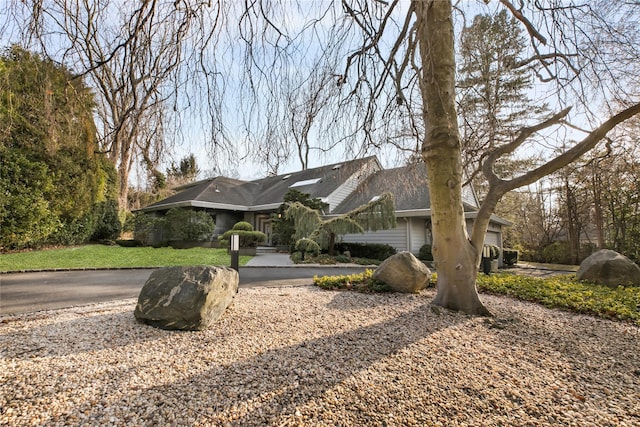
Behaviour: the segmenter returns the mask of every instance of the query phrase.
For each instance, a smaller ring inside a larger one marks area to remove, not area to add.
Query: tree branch
[[[564,117],[568,114],[572,107],[568,107],[544,121],[534,126],[521,129],[515,139],[511,142],[498,147],[486,155],[486,159],[482,164],[482,169],[483,173],[491,185],[500,181],[493,169],[495,162],[502,156],[513,152],[519,147],[533,134],[561,122]]]
[[[536,30],[532,23],[517,9],[515,7],[510,1],[506,0],[499,0],[513,14],[515,18],[522,22],[527,30],[531,37],[536,39],[540,41],[544,45],[548,44],[546,38]]]

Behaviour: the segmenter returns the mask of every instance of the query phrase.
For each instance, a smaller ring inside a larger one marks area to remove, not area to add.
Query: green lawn
[[[0,255],[0,272],[49,269],[98,268],[156,267],[184,265],[230,265],[230,258],[225,249],[198,248],[184,249],[141,247],[128,248],[117,246],[95,245],[86,245],[69,248],[42,250]],[[240,265],[244,265],[252,258],[249,256],[240,256]]]

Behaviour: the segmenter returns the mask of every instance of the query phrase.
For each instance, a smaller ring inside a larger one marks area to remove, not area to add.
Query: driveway
[[[97,270],[0,274],[0,315],[3,315],[62,308],[121,299],[136,298],[153,269],[134,269],[132,270]],[[362,272],[366,267],[352,266],[309,266],[303,265],[283,266],[282,260],[275,260],[282,263],[277,266],[264,267],[257,265],[240,268],[240,287],[277,286],[286,286],[311,284],[314,276],[350,274]],[[576,269],[568,267],[564,270],[538,265],[521,264],[517,267],[506,270],[518,274],[545,277],[570,273]]]
[[[135,269],[133,270],[102,270],[39,272],[0,274],[0,315],[61,308],[128,298],[136,298],[153,269]],[[299,285],[311,284],[314,275],[322,276],[327,275],[362,273],[364,267],[297,266],[293,267],[240,267],[240,287]]]

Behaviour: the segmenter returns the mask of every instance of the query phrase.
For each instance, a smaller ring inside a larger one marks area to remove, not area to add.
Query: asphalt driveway
[[[135,269],[131,270],[96,270],[16,273],[0,274],[0,315],[12,314],[69,307],[121,299],[136,298],[153,269]],[[298,266],[294,267],[240,267],[240,287],[298,285],[311,284],[314,275],[322,276],[362,272],[366,267]]]

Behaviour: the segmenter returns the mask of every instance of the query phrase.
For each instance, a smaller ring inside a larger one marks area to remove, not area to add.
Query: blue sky
[[[217,162],[219,172],[245,179],[257,178],[266,175],[266,168],[258,161],[252,160],[248,138],[242,126],[247,122],[252,130],[253,145],[262,141],[260,134],[264,128],[267,115],[264,105],[258,105],[256,110],[251,111],[242,59],[244,44],[237,35],[230,32],[219,39],[213,51],[207,53],[209,58],[216,57],[218,69],[225,74],[225,98],[223,116],[227,135],[233,147],[232,153],[213,153],[207,147],[210,137],[204,111],[198,108],[196,101],[188,108],[187,94],[180,95],[180,103],[187,113],[182,119],[182,126],[178,132],[168,135],[174,145],[173,152],[165,158],[162,171],[173,161],[177,162],[190,153],[196,154],[200,169],[206,172]],[[294,37],[293,45],[299,48],[277,72],[290,73],[293,80],[307,69],[319,53],[319,43],[330,37],[329,29],[335,22],[343,18],[338,7],[335,12],[324,17],[323,21],[317,24],[315,32]],[[385,167],[397,166],[403,159],[403,155],[387,144],[380,151],[372,150],[366,152],[357,149],[361,137],[357,136],[327,153],[316,150],[312,152],[310,167],[342,161],[355,155],[377,154]],[[290,7],[272,15],[274,24],[288,28],[290,34],[298,34],[310,18],[314,7],[323,7],[332,3],[307,0],[289,3]],[[466,0],[457,3],[458,7],[466,9],[466,16],[456,12],[456,29],[460,29],[465,19],[468,24],[477,12],[492,12],[502,8],[498,1],[493,1],[486,5],[481,1]],[[6,9],[0,8],[0,18],[2,22],[0,39],[5,45],[11,42],[28,42],[20,37],[15,26],[7,16],[2,14]],[[558,103],[554,92],[540,85],[533,89],[533,98],[551,101],[551,108],[560,108],[563,103]],[[310,133],[311,139],[317,146],[336,137],[333,133],[336,129],[320,130],[316,126]],[[589,127],[580,104],[567,97],[565,103],[576,105],[572,114],[573,120],[584,127]],[[277,171],[283,173],[298,170],[301,166],[293,154]],[[550,143],[563,139],[581,139],[580,133],[571,132],[565,135],[548,134],[545,139]],[[55,43],[63,45],[53,31],[56,27],[50,24],[50,52],[56,52]],[[397,20],[401,23],[410,1],[401,1]],[[238,29],[233,17],[239,12],[228,11],[229,30]],[[131,4],[122,0],[111,0],[113,11]],[[542,152],[547,150],[546,143],[531,144],[530,149]],[[118,31],[117,13],[113,13],[110,31]],[[346,118],[335,127],[344,132],[350,124]],[[131,175],[135,185],[144,180],[144,173]],[[596,93],[590,101],[590,105],[599,109]],[[336,63],[336,73],[340,73],[344,63],[345,59]],[[382,45],[388,47],[393,36],[385,36]],[[269,62],[269,51],[265,50],[263,60]],[[9,4],[20,6],[20,1],[9,0]],[[350,48],[344,48],[343,59],[350,52]],[[540,28],[545,28],[541,21],[533,21]],[[358,44],[358,39],[352,39],[352,48]],[[633,29],[633,22],[628,22],[627,27]],[[197,93],[189,93],[194,101]],[[280,76],[266,76],[267,79]]]

